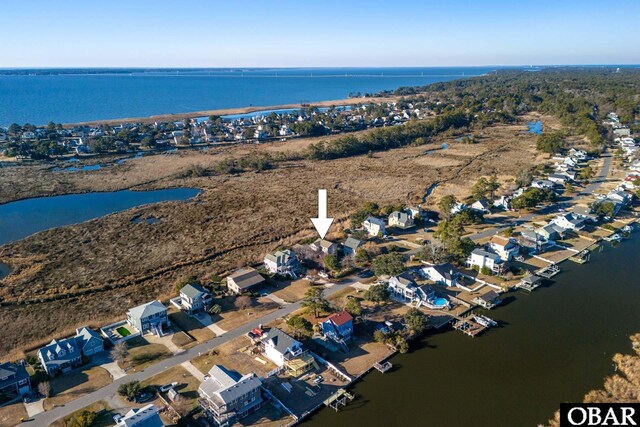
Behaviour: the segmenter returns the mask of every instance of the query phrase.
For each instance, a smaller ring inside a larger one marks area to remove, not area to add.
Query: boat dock
[[[346,391],[345,389],[341,388],[327,399],[324,402],[325,406],[333,408],[337,412],[341,406],[345,406],[348,402],[353,400],[355,397],[354,395]]]
[[[468,318],[463,318],[456,320],[453,324],[453,328],[462,332],[471,337],[475,337],[485,331],[488,327],[480,324],[475,321]]]
[[[375,369],[382,373],[384,373],[388,371],[392,368],[393,365],[388,361],[381,363],[375,363],[373,366]]]
[[[549,279],[554,276],[558,274],[560,272],[560,268],[554,262],[546,267],[543,268],[537,271],[536,274],[537,275],[544,278]]]
[[[583,264],[589,261],[590,257],[590,250],[586,249],[568,258],[570,260],[579,264]]]

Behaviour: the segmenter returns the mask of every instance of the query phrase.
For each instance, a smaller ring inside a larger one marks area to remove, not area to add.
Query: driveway
[[[205,313],[198,317],[193,317],[204,326],[206,327],[212,331],[218,336],[225,334],[227,331],[218,326],[213,322],[212,317],[208,314]]]

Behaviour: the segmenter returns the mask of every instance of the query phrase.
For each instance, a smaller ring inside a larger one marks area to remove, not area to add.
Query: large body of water
[[[303,425],[311,427],[398,426],[467,427],[534,427],[547,421],[559,407],[560,402],[579,402],[589,390],[602,387],[604,377],[613,373],[612,357],[616,352],[632,353],[628,336],[640,331],[640,265],[632,261],[640,255],[640,232],[614,249],[608,246],[585,265],[562,263],[562,272],[553,283],[530,294],[508,294],[506,304],[490,312],[491,317],[501,321],[504,326],[489,331],[483,336],[473,339],[455,331],[442,332],[426,337],[413,352],[391,359],[396,369],[385,375],[374,371],[353,388],[358,399],[336,414],[333,410],[322,410]]]
[[[488,73],[496,68],[480,67],[423,68],[350,68],[218,70],[140,70],[127,73],[104,70],[98,74],[95,69],[65,74],[35,72],[31,75],[23,72],[15,75],[0,74],[0,126],[7,126],[13,122],[41,125],[51,121],[63,123],[155,115],[249,106],[265,106],[308,101],[312,102],[345,98],[353,92],[370,93],[406,86],[416,86]]]
[[[21,239],[38,232],[57,227],[78,223],[146,204],[167,201],[187,200],[198,194],[199,190],[188,188],[171,189],[148,191],[133,191],[127,190],[112,192],[91,193],[27,199],[0,205],[0,245]],[[0,278],[3,273],[3,268],[0,264]]]

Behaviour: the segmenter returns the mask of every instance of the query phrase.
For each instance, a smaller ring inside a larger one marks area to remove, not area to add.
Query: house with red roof
[[[321,329],[323,334],[328,337],[334,339],[348,341],[350,340],[354,330],[353,323],[353,318],[347,311],[339,311],[341,312],[334,313],[321,322]]]

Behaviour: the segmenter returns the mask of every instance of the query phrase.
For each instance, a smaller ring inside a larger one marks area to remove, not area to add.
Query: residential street
[[[49,411],[40,413],[20,425],[34,427],[45,427],[54,421],[67,416],[95,402],[108,398],[116,393],[119,386],[124,383],[132,381],[144,381],[168,369],[182,364],[214,348],[232,340],[252,330],[260,324],[267,324],[277,319],[288,315],[302,307],[302,301],[287,305],[273,312],[230,331],[207,342],[198,345],[182,353],[173,356],[151,366],[144,370],[117,379],[112,383],[94,392],[74,400],[62,406],[57,407]],[[324,292],[327,297],[357,282],[357,278],[350,278],[332,286]]]

